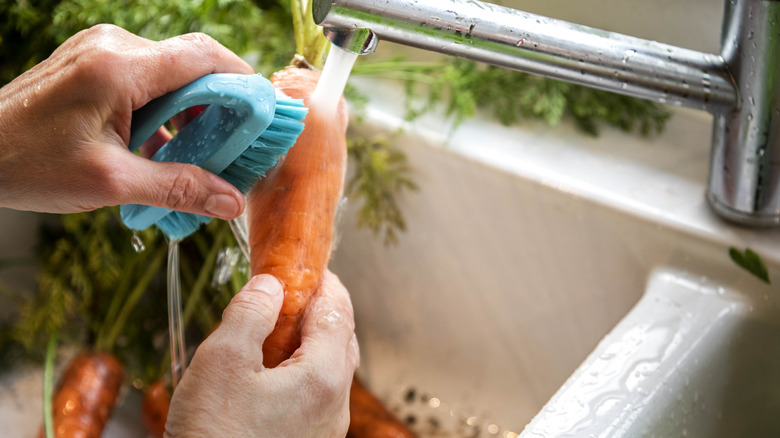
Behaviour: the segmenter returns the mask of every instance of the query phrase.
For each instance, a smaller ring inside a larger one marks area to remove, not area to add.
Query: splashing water
[[[229,221],[229,226],[244,256],[249,260],[248,230],[247,221],[247,215],[246,210],[241,216]]]
[[[180,274],[179,251],[179,240],[174,240],[169,242],[167,277],[168,289],[167,293],[168,297],[168,312],[171,362],[172,382],[173,388],[176,388],[186,367],[185,345],[183,327]]]
[[[311,101],[311,105],[326,113],[328,112],[335,111],[349,75],[358,55],[343,50],[332,44],[320,78],[316,88],[312,95]]]
[[[229,247],[221,250],[218,254],[211,284],[212,288],[216,289],[223,285],[227,284],[231,278],[234,270],[239,264],[243,253],[242,250],[236,247]]]
[[[132,234],[131,240],[131,244],[133,249],[136,253],[140,253],[144,251],[146,249],[143,241],[137,231],[134,230]]]

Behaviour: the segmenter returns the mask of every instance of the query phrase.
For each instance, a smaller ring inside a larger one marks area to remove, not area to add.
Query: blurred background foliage
[[[168,244],[153,229],[135,236],[118,221],[116,209],[104,209],[79,215],[51,216],[41,231],[38,260],[42,270],[37,291],[21,294],[16,291],[4,291],[23,309],[18,320],[0,330],[0,356],[6,359],[18,356],[19,351],[43,351],[43,343],[51,330],[62,330],[73,345],[112,349],[135,366],[128,375],[147,380],[164,369],[167,325],[165,298],[164,264],[153,263]],[[204,32],[246,59],[260,73],[267,75],[290,64],[296,52],[296,32],[317,35],[310,29],[294,29],[292,16],[305,0],[0,0],[0,86],[42,61],[70,36],[97,23],[112,23],[147,39],[158,40],[189,32]],[[399,82],[406,92],[407,118],[413,119],[437,107],[457,125],[481,111],[504,124],[515,124],[527,119],[541,120],[551,126],[570,118],[585,134],[596,135],[601,124],[646,136],[662,131],[670,112],[662,105],[464,60],[440,56],[429,62],[411,62],[401,57],[383,57],[379,54],[361,59],[352,73]],[[392,138],[355,138],[351,135],[348,141],[351,167],[346,196],[357,204],[357,224],[369,229],[387,244],[395,243],[406,225],[399,203],[404,195],[417,189],[412,168]],[[216,261],[236,247],[226,222],[214,221],[182,245],[182,283],[195,337],[208,333],[231,296],[243,285],[247,272],[234,262],[228,281],[210,281],[223,266]],[[355,113],[367,99],[352,87],[346,93]],[[144,251],[131,250],[132,240],[142,240]]]
[[[285,1],[258,0],[254,2],[247,0],[182,0],[172,1],[150,0],[0,0],[0,84],[4,84],[46,58],[56,47],[78,31],[100,23],[112,23],[140,36],[154,40],[159,40],[189,32],[205,32],[236,53],[249,56],[258,72],[268,74],[288,64],[295,51],[289,3]]]

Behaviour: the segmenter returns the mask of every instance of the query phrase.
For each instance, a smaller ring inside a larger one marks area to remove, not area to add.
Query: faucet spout
[[[703,53],[566,22],[473,0],[315,0],[312,8],[315,22],[327,28],[356,29],[371,29],[380,39],[554,78],[631,96],[717,112],[727,111],[736,105],[736,90],[723,59],[719,55]]]
[[[313,20],[326,28],[352,32],[370,29],[379,39],[478,61],[649,100],[704,110],[714,114],[713,149],[707,198],[714,209],[723,217],[742,224],[780,226],[780,42],[780,0],[726,0],[721,54],[705,53],[549,18],[475,0],[313,0]]]

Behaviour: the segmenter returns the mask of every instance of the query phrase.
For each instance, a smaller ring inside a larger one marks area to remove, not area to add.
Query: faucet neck
[[[741,223],[755,225],[780,225],[780,0],[726,0],[721,45],[721,53],[736,84],[738,95],[737,106],[732,112],[715,115],[708,199],[711,205],[723,216]]]
[[[727,218],[749,225],[780,225],[780,0],[726,0],[721,54],[708,54],[570,23],[474,0],[313,0],[314,21],[330,29],[370,29],[380,39],[549,77],[644,99],[705,110],[714,115],[713,148],[707,198],[716,211]]]

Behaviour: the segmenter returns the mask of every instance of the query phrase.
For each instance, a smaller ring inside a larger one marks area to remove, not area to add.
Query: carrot
[[[404,424],[397,420],[393,414],[387,410],[377,398],[373,396],[363,384],[355,376],[350,393],[350,424],[346,438],[414,438],[415,436]]]
[[[147,431],[153,436],[157,438],[162,438],[164,434],[171,398],[170,392],[162,379],[151,385],[145,390],[142,405],[142,419]]]
[[[341,101],[337,112],[323,113],[308,101],[319,78],[318,74],[307,69],[289,68],[274,74],[271,79],[275,86],[291,97],[305,99],[310,111],[305,120],[305,129],[283,160],[250,193],[247,204],[249,225],[250,262],[252,274],[270,273],[283,283],[285,296],[281,312],[275,328],[263,345],[264,366],[271,368],[276,366],[289,357],[300,345],[301,329],[300,325],[307,305],[319,285],[330,255],[336,213],[342,194],[347,161],[346,130],[348,119],[345,103]],[[410,438],[415,436],[399,422],[355,379],[352,385],[350,407],[351,413],[350,438]]]
[[[282,162],[269,172],[248,195],[249,238],[252,274],[270,273],[281,281],[285,290],[283,306],[275,328],[263,345],[264,366],[273,368],[289,357],[300,345],[301,328],[300,324],[307,305],[319,285],[330,255],[336,211],[341,198],[347,161],[346,138],[347,117],[346,106],[342,100],[337,111],[325,114],[312,107],[308,99],[316,85],[319,75],[307,69],[289,68],[272,75],[271,80],[277,88],[294,98],[304,98],[311,110],[304,121],[305,129]]]
[[[52,402],[54,436],[62,438],[99,438],[111,414],[121,386],[124,372],[121,363],[112,355],[95,352],[85,352],[78,355],[70,362],[61,379]]]

